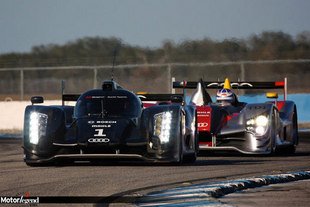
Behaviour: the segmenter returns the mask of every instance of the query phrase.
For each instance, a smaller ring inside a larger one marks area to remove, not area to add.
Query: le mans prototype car
[[[200,82],[173,82],[173,88],[184,88],[196,89],[191,98],[190,104],[196,106],[197,116],[197,125],[199,136],[199,150],[236,151],[247,154],[270,154],[274,152],[283,152],[294,153],[298,142],[297,108],[294,102],[286,100],[287,96],[287,80],[285,77],[284,81],[274,82],[237,82],[231,83],[227,78],[224,83],[218,82],[205,82],[201,80]],[[234,89],[284,89],[284,100],[277,100],[279,94],[272,92],[266,94],[267,98],[275,99],[264,103],[249,103],[239,102],[238,97],[231,91]],[[216,89],[223,88],[219,92],[224,92],[224,97],[220,97],[224,102],[217,101],[213,102],[209,94],[206,89],[212,89]],[[232,102],[224,104],[225,100],[229,100],[228,96],[232,96]]]
[[[59,162],[67,160],[118,159],[135,159],[164,162],[181,163],[182,161],[195,162],[198,148],[195,116],[196,112],[194,106],[184,105],[183,96],[174,95],[142,96],[144,101],[153,100],[166,101],[152,106],[144,106],[138,95],[122,88],[115,81],[104,81],[101,89],[90,90],[80,95],[63,94],[63,104],[58,106],[51,106],[37,105],[44,102],[43,97],[37,96],[31,98],[32,105],[26,106],[24,118],[24,134],[23,138],[24,160],[26,164],[31,166],[55,161]],[[64,101],[77,101],[75,106],[64,105]]]

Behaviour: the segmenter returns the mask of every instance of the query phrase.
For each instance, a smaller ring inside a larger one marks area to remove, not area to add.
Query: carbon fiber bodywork
[[[176,103],[157,104],[151,107],[144,108],[140,99],[134,94],[121,88],[115,82],[109,81],[103,83],[103,88],[91,90],[80,95],[75,106],[54,106],[32,105],[26,107],[24,121],[24,135],[23,139],[24,157],[25,162],[30,165],[55,161],[61,161],[64,159],[81,160],[104,159],[115,159],[120,160],[127,159],[182,163],[184,159],[188,161],[195,161],[198,148],[196,136],[195,119],[195,108]]]

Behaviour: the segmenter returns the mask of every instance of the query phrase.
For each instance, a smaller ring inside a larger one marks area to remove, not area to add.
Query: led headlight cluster
[[[269,121],[268,116],[262,115],[258,116],[258,117],[248,120],[246,123],[247,126],[246,127],[247,130],[252,132],[256,135],[261,136],[265,134],[267,130]]]
[[[40,113],[36,112],[32,112],[30,115],[29,128],[29,139],[30,143],[34,144],[38,144],[39,140],[40,137],[46,135],[46,129],[48,116],[45,114]]]
[[[165,143],[169,142],[171,125],[172,117],[172,111],[167,111],[165,112],[159,113],[154,115],[154,128],[153,135],[159,137],[161,142],[161,143]]]

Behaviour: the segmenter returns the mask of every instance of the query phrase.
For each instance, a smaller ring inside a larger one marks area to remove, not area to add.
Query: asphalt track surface
[[[250,177],[300,171],[310,171],[310,133],[302,133],[300,137],[300,143],[294,155],[254,156],[248,156],[237,154],[216,154],[199,157],[196,163],[182,166],[173,166],[165,164],[158,164],[138,162],[114,162],[90,163],[77,163],[61,166],[29,167],[22,161],[23,155],[20,139],[0,139],[0,196],[17,196],[26,195],[43,197],[66,196],[61,202],[65,202],[71,196],[86,196],[90,199],[107,200],[112,201],[111,206],[127,206],[129,203],[118,203],[117,200],[121,200],[121,202],[131,202],[137,197],[151,192],[169,189],[176,187],[209,182],[223,181]],[[287,186],[282,186],[281,190],[274,196],[283,201],[282,192],[287,191],[291,188],[298,189],[298,184],[291,185],[287,184]],[[309,190],[303,194],[299,200],[299,206],[307,206],[309,203]],[[238,196],[224,197],[224,202],[232,202],[238,207]],[[309,187],[309,182],[305,182],[300,185]],[[299,195],[303,187],[299,187],[300,189],[295,191]],[[92,206],[92,204],[83,203],[78,205]],[[287,197],[295,195],[293,194],[283,194]],[[108,204],[95,204],[97,206],[105,206]],[[239,205],[247,206],[247,202]],[[263,193],[262,187],[258,193]],[[40,206],[44,206],[48,204],[40,204]],[[75,207],[78,204],[70,204]]]

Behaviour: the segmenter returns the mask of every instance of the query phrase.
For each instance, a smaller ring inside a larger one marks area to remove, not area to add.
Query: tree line
[[[116,64],[135,64],[158,63],[185,62],[217,62],[228,61],[251,60],[297,59],[308,59],[310,56],[310,31],[306,31],[299,34],[295,37],[280,31],[266,31],[259,34],[255,34],[243,39],[238,39],[234,38],[217,41],[207,38],[199,40],[187,40],[177,43],[171,40],[165,40],[160,47],[156,48],[143,47],[135,46],[125,43],[120,39],[113,37],[108,38],[102,37],[87,37],[71,41],[63,45],[52,44],[35,46],[28,53],[10,53],[0,55],[0,68],[27,67],[62,66],[86,65],[90,66],[99,65],[112,65],[113,55],[116,55]]]

